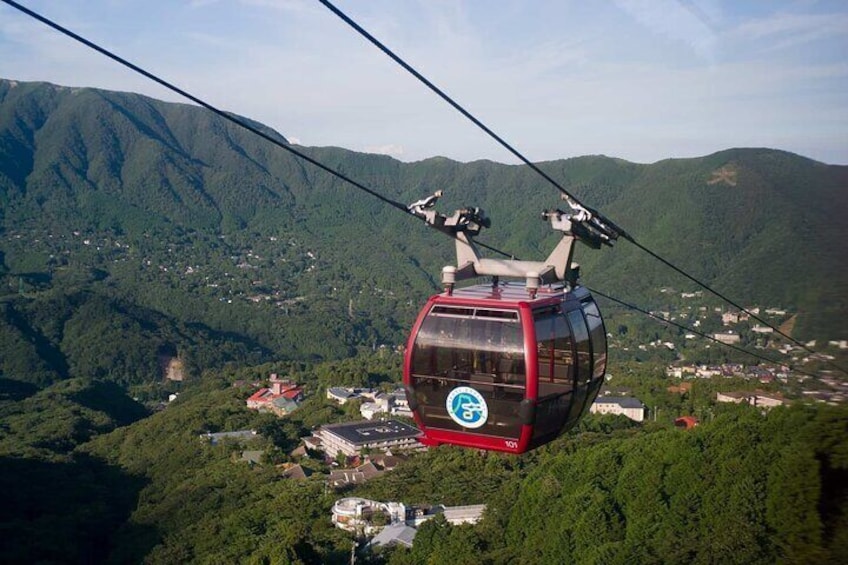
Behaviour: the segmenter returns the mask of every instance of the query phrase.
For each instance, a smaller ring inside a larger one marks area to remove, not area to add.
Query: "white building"
[[[360,413],[364,418],[368,420],[372,420],[376,415],[388,412],[388,408],[377,403],[371,402],[365,402],[360,407]]]
[[[486,504],[449,507],[440,505],[430,506],[407,506],[402,503],[392,502],[381,502],[360,498],[351,497],[337,500],[332,509],[332,521],[338,528],[353,532],[359,532],[369,535],[379,532],[370,543],[376,546],[398,543],[411,548],[417,527],[441,513],[449,523],[454,525],[478,523],[486,507]]]
[[[711,366],[701,365],[696,368],[695,374],[697,378],[702,378],[706,379],[722,375],[720,367],[715,366]]]
[[[326,396],[327,398],[336,402],[341,405],[343,405],[352,399],[358,397],[358,394],[352,389],[340,387],[332,387],[327,389]]]
[[[388,414],[394,416],[399,416],[412,417],[412,413],[409,407],[405,390],[401,388],[391,393],[377,393],[372,396],[372,401],[363,403],[360,408],[360,412],[363,417],[369,420],[373,419],[377,414]]]
[[[328,455],[333,456],[340,452],[347,456],[356,456],[366,449],[377,451],[418,449],[423,448],[417,439],[421,434],[420,430],[412,426],[393,420],[387,420],[378,422],[366,421],[326,425],[321,427],[315,434],[321,441],[322,448]]]
[[[736,333],[732,332],[722,332],[713,334],[713,338],[717,341],[726,344],[731,345],[740,343],[741,339],[740,335]]]
[[[383,526],[374,526],[374,516],[378,514],[384,514],[386,524],[405,523],[408,510],[404,504],[391,502],[387,503],[378,502],[361,498],[351,497],[337,500],[332,509],[332,521],[338,528],[354,532],[361,531],[367,534],[380,530]]]
[[[628,397],[598,397],[590,408],[590,413],[607,414],[622,414],[634,421],[640,422],[644,421],[645,412],[643,403],[636,398]]]

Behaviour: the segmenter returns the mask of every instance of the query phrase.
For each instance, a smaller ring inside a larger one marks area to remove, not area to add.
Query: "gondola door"
[[[424,433],[423,442],[432,445],[446,443],[507,451],[517,451],[527,416],[521,412],[525,405],[526,381],[525,342],[518,310],[436,304],[425,310],[410,340],[411,354],[407,357],[408,393],[416,420]]]

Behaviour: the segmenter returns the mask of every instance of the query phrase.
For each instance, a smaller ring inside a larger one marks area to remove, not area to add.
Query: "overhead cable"
[[[250,132],[363,191],[398,210],[408,214],[408,209],[405,204],[395,201],[377,192],[269,135],[237,117],[218,108],[148,71],[66,28],[42,15],[12,0],[1,1],[115,61],[208,110],[222,118]],[[430,82],[326,0],[319,0],[340,17],[354,27],[397,62],[435,91],[464,115],[506,147],[535,171],[548,180],[575,203],[584,206],[576,198],[470,114]],[[620,230],[623,237],[647,253],[704,288],[772,329],[809,352],[816,353],[807,347],[747,310],[680,269],[640,244],[622,230]],[[478,245],[506,257],[514,256],[477,240]],[[652,317],[656,316],[633,305],[633,309],[644,313]],[[714,339],[689,328],[668,322],[690,330],[709,339]],[[625,305],[626,303],[599,293],[600,295]],[[828,361],[827,363],[844,372],[848,371]],[[758,356],[743,349],[732,347],[750,355]],[[759,357],[770,362],[774,361],[764,357]]]
[[[788,335],[780,329],[731,299],[690,275],[684,271],[634,240],[632,243],[649,255],[680,274],[707,290],[719,298],[748,315],[755,320],[767,326],[780,335],[811,354],[820,355],[805,344]],[[829,360],[823,359],[825,363],[842,372],[848,374],[848,370],[843,368]]]
[[[455,109],[485,132],[525,164],[544,178],[575,204],[590,210],[591,209],[582,204],[579,199],[562,186],[545,172],[468,111],[447,94],[405,61],[339,9],[327,0],[318,0],[346,23],[430,89]],[[629,238],[625,231],[621,230],[622,237]]]
[[[788,364],[728,343],[723,342],[708,334],[657,315],[632,304],[619,299],[592,288],[586,287],[593,295],[600,296],[625,307],[648,316],[661,323],[673,326],[686,331],[694,333],[701,337],[750,356],[778,365],[785,366],[792,371],[815,378],[819,378],[819,375],[805,371],[789,365]]]
[[[208,110],[220,117],[258,136],[267,141],[363,191],[409,216],[409,211],[407,205],[391,199],[296,149],[291,146],[269,135],[236,116],[220,109],[166,80],[123,58],[42,15],[12,0],[0,0],[5,3],[73,39],[96,51]],[[478,241],[479,245],[507,257],[509,254]]]
[[[322,163],[287,144],[258,129],[236,116],[222,110],[150,72],[62,26],[24,6],[12,0],[0,0],[39,21],[153,81],[187,99],[205,108],[222,118],[239,126],[308,162],[317,167],[369,194],[389,205],[406,213],[407,209],[406,205],[390,199]]]
[[[779,329],[715,290],[706,283],[685,272],[643,245],[637,242],[635,238],[605,218],[595,210],[583,204],[560,184],[501,137],[403,59],[328,0],[317,0],[333,13],[398,64],[464,116],[481,129],[526,165],[546,180],[574,203],[582,207],[611,224],[616,228],[622,237],[637,247],[689,279],[716,296],[769,327],[783,337],[812,354],[818,354],[814,350]],[[847,370],[829,361],[828,364],[842,372],[848,374]]]

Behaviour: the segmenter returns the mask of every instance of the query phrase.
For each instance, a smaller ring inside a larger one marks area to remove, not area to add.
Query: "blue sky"
[[[524,0],[335,0],[340,7],[534,162],[598,153],[644,163],[669,158],[700,156],[731,147],[771,147],[791,151],[829,164],[848,164],[848,2],[704,0]],[[268,124],[296,143],[319,146],[332,145],[413,161],[439,155],[462,161],[482,159],[511,163],[516,159],[424,87],[315,0],[17,0],[31,8],[217,106]],[[181,101],[176,95],[0,3],[0,77],[137,92],[165,100]]]

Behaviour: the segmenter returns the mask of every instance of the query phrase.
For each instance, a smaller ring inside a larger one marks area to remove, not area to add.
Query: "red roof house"
[[[675,427],[688,430],[693,428],[699,424],[698,418],[691,416],[683,416],[675,419],[674,423]]]

